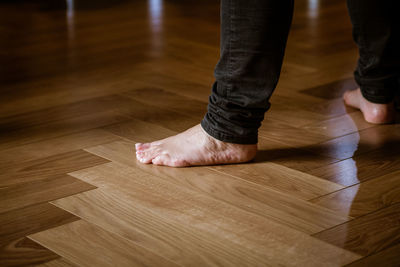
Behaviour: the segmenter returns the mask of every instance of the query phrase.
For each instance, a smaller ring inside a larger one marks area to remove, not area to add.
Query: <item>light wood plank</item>
[[[301,128],[311,132],[313,132],[327,136],[333,138],[342,136],[367,129],[375,126],[376,125],[366,122],[361,112],[354,112],[352,113],[346,114],[333,118],[327,120],[323,120],[312,123],[305,125]]]
[[[400,202],[400,172],[397,171],[392,173],[376,178],[367,181],[324,196],[313,199],[311,202],[328,208],[342,214],[348,215],[352,217],[357,217]]]
[[[111,190],[122,196],[128,195],[127,200],[132,199],[131,207],[139,209],[143,212],[151,211],[152,214],[157,214],[162,217],[153,221],[171,220],[176,224],[190,227],[207,232],[216,238],[220,236],[229,241],[245,247],[254,244],[249,247],[271,261],[281,261],[289,258],[278,256],[285,251],[292,251],[285,244],[287,239],[292,240],[296,239],[309,249],[315,246],[321,251],[327,250],[327,254],[322,253],[320,257],[329,257],[329,262],[338,260],[331,255],[340,253],[341,260],[348,259],[355,260],[354,256],[347,255],[344,251],[337,251],[331,247],[325,247],[321,244],[310,244],[316,241],[307,235],[276,223],[260,216],[247,212],[225,203],[192,191],[172,185],[162,179],[156,179],[151,175],[139,170],[114,163],[108,163],[103,165],[73,173],[77,177],[93,184],[105,191]],[[310,259],[306,257],[307,249],[302,252],[296,251],[293,256],[298,254],[301,259],[295,261],[305,261],[309,263]],[[70,205],[68,201],[58,200],[55,204],[62,203],[61,207]],[[271,246],[283,249],[278,253],[270,248]],[[96,190],[82,194],[87,195],[95,194]],[[270,244],[274,240],[280,240],[278,244]],[[76,212],[81,208],[79,207],[71,211]],[[300,246],[296,248],[300,250],[306,247]],[[73,199],[80,198],[77,194]],[[83,211],[82,216],[86,216]],[[289,261],[284,263],[289,265]]]
[[[308,172],[310,174],[345,186],[349,186],[388,174],[400,170],[400,159],[398,156],[398,152],[395,146],[391,147],[386,147],[365,153],[358,156],[334,163]]]
[[[81,266],[138,266],[179,266],[141,247],[136,245],[128,240],[106,231],[100,228],[81,220],[29,236],[33,240],[41,244],[46,247],[50,247],[54,251],[68,260]]]
[[[224,235],[236,236],[235,242],[215,234],[199,229],[172,217],[164,217],[162,213],[157,212],[157,208],[152,211],[136,197],[147,193],[135,190],[135,198],[115,188],[108,187],[105,189],[101,189],[58,200],[53,203],[57,206],[69,211],[89,222],[96,224],[108,231],[130,240],[136,244],[152,251],[183,266],[251,266],[259,263],[268,264],[268,261],[264,260],[262,255],[248,251],[245,245],[249,246],[249,242],[233,232]],[[201,218],[194,218],[190,221],[199,224],[204,223]]]
[[[325,229],[348,220],[347,216],[343,217],[336,214],[327,209],[322,209],[318,206],[310,205],[309,202],[294,198],[287,194],[281,193],[273,189],[266,188],[265,186],[261,188],[230,175],[224,177],[221,172],[216,173],[202,167],[179,169],[149,165],[144,165],[136,161],[132,143],[128,142],[115,142],[108,144],[86,149],[90,152],[110,160],[134,167],[138,171],[143,170],[150,174],[160,176],[163,180],[201,192],[238,206],[247,210],[280,222],[284,224],[307,233],[314,233],[320,229]],[[77,172],[71,174],[76,177],[81,178],[82,176],[81,172]],[[339,187],[332,184],[333,189],[339,189]],[[298,191],[294,188],[293,192]],[[274,170],[273,166],[270,170]]]
[[[400,204],[398,203],[377,211],[355,219],[349,222],[316,234],[314,236],[322,240],[364,256],[381,251],[390,247],[398,244],[400,235]]]

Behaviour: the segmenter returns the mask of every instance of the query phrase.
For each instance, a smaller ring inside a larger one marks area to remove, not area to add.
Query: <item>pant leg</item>
[[[399,4],[400,0],[347,0],[350,17],[353,25],[353,37],[359,48],[359,59],[354,75],[364,97],[371,102],[384,104],[393,101],[395,95],[399,88],[400,60],[400,33],[398,13]]]
[[[270,108],[269,99],[277,84],[279,77],[287,38],[292,18],[293,8],[293,0],[221,0],[221,39],[220,58],[215,68],[214,73],[216,79],[209,98],[208,111],[201,123],[204,130],[213,137],[222,141],[243,144],[253,144],[257,143],[258,130],[264,117],[264,113]]]

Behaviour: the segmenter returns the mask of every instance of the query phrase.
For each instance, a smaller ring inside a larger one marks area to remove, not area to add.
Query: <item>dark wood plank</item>
[[[199,122],[207,111],[207,106],[206,97],[205,101],[200,101],[171,92],[169,92],[163,89],[152,87],[147,87],[145,88],[138,89],[123,93],[122,95],[127,96],[137,101],[139,101],[152,106],[156,106],[156,107],[174,111],[178,113],[196,117]]]
[[[18,239],[14,240],[8,244],[0,247],[0,263],[2,267],[21,266],[30,266],[47,262],[60,258],[60,256],[37,243],[25,237],[23,237]]]
[[[39,142],[31,143],[25,145],[14,147],[4,150],[0,154],[0,169],[8,169],[16,166],[20,166],[26,162],[52,156],[77,150],[96,145],[110,142],[120,140],[119,137],[101,129],[92,129],[94,130],[85,131],[74,134],[44,140]]]
[[[130,104],[128,99],[122,97],[117,95],[108,95],[110,96],[96,97],[68,104],[60,105],[54,107],[46,108],[33,112],[29,112],[7,117],[0,118],[0,130],[2,140],[6,134],[10,134],[11,132],[26,128],[32,127],[44,124],[50,124],[59,121],[64,121],[72,118],[84,116],[110,110],[115,110],[124,105],[126,106]]]
[[[81,150],[77,150],[35,160],[26,162],[20,165],[12,166],[8,169],[4,170],[2,174],[0,174],[0,188],[27,182],[41,180],[54,177],[62,174],[108,162],[109,161]]]
[[[268,119],[267,116],[259,130],[259,136],[264,138],[296,147],[300,147],[307,146],[323,142],[328,140],[329,138],[320,133],[316,133],[299,128],[288,125],[283,123]]]
[[[379,252],[363,258],[354,262],[345,266],[349,267],[354,267],[379,266],[392,267],[396,267],[400,266],[400,244],[394,246]]]
[[[344,79],[329,83],[323,85],[310,88],[303,90],[299,91],[302,92],[302,93],[318,97],[325,99],[332,99],[341,97],[345,91],[350,90],[352,90],[358,88],[358,86],[355,82],[353,78],[348,78],[350,79]]]
[[[292,147],[282,143],[261,137],[259,137],[258,151],[256,157],[253,161],[260,162],[273,162],[280,165],[286,166],[286,167],[304,172],[313,170],[336,162],[340,160],[335,159],[312,152],[304,149]]]
[[[59,258],[59,256],[53,252],[31,240],[24,236],[38,232],[67,223],[78,220],[79,218],[48,203],[42,203],[42,204],[34,205],[20,209],[0,214],[1,227],[0,228],[0,260],[1,266],[21,266],[38,264]]]
[[[0,151],[9,148],[21,145],[27,144],[61,136],[80,132],[116,123],[129,120],[129,116],[123,114],[114,109],[106,111],[80,116],[69,118],[64,120],[41,124],[31,127],[18,129],[14,131],[8,132],[6,128],[2,130],[0,144]]]
[[[398,203],[377,211],[355,219],[351,221],[313,235],[315,237],[337,246],[365,256],[384,250],[400,243],[400,204]]]
[[[95,189],[96,187],[68,175],[65,174],[57,176],[19,184],[7,186],[7,187],[0,188],[0,213],[5,212],[24,207],[46,202],[89,190]]]
[[[7,212],[0,213],[0,262],[2,266],[20,266],[38,264],[58,258],[59,256],[33,241],[29,240],[25,236],[64,224],[78,220],[79,218],[71,214],[48,203],[43,203]]]

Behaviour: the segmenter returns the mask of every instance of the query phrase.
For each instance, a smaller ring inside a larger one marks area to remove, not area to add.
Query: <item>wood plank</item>
[[[299,127],[319,121],[327,119],[327,115],[320,111],[322,110],[314,111],[309,107],[317,104],[314,102],[308,101],[308,97],[301,97],[303,98],[284,96],[274,94],[270,99],[271,107],[267,114],[268,119],[287,124],[295,127]]]
[[[59,137],[48,139],[42,141],[19,146],[4,150],[0,154],[0,169],[14,167],[22,164],[25,162],[69,152],[104,143],[115,141],[120,139],[119,137],[101,129],[95,129]]]
[[[59,207],[75,214],[87,221],[96,224],[108,231],[123,237],[182,266],[244,266],[262,263],[267,263],[262,256],[249,252],[243,245],[249,244],[237,235],[237,240],[234,242],[203,230],[194,228],[187,224],[165,216],[156,209],[149,210],[147,205],[143,205],[137,197],[133,197],[115,188],[108,187],[104,189],[100,189],[55,201],[54,204]],[[193,222],[201,224],[203,220],[194,218]],[[146,193],[135,190],[134,196]],[[233,232],[228,235],[235,235]]]
[[[271,120],[266,117],[261,126],[258,133],[260,137],[270,140],[287,144],[291,146],[298,147],[302,147],[319,143],[323,142],[328,140],[329,138],[319,133],[315,133],[308,131],[304,129],[298,128],[282,123]]]
[[[376,126],[367,122],[366,122],[361,112],[351,112],[353,113],[346,114],[333,118],[327,120],[323,120],[312,123],[305,125],[301,128],[311,132],[313,132],[327,136],[333,138],[340,137],[345,135],[363,130],[369,128]]]
[[[327,183],[322,179],[301,172],[284,166],[269,162],[256,162],[243,165],[236,165],[216,166],[211,168],[225,174],[228,174],[235,177],[239,177],[244,180],[252,182],[256,184],[271,188],[278,191],[289,194],[298,198],[307,200],[312,198],[317,195],[321,196],[328,193],[342,189],[343,187],[334,183]]]
[[[129,99],[127,99],[117,95],[108,95],[110,96],[96,97],[77,102],[43,109],[33,112],[29,112],[7,117],[0,118],[0,122],[2,133],[8,133],[22,129],[37,126],[39,125],[53,123],[59,121],[64,121],[73,118],[111,110],[115,110],[119,108],[116,104],[125,105],[129,104]]]
[[[400,170],[392,173],[378,177],[356,185],[348,187],[339,191],[316,198],[310,201],[313,203],[326,207],[339,213],[353,217],[358,217],[364,215],[400,202]]]
[[[122,138],[128,139],[135,142],[139,142],[143,143],[150,142],[157,140],[163,139],[173,135],[177,135],[177,132],[155,124],[146,122],[141,120],[132,119],[128,122],[120,123],[104,127],[103,129],[113,134]]]
[[[0,261],[2,266],[17,266],[37,264],[55,259],[59,257],[57,254],[30,240],[24,237],[27,235],[41,231],[80,219],[71,214],[48,203],[43,203],[3,213],[0,213]]]
[[[0,247],[0,262],[1,266],[5,267],[12,266],[30,266],[53,260],[59,258],[59,256],[53,252],[47,249],[33,241],[25,237],[24,237],[14,240],[8,244]]]
[[[400,170],[400,160],[398,156],[398,152],[396,148],[391,149],[387,147],[385,148],[379,149],[365,153],[361,155],[322,167],[308,172],[309,174],[337,183],[346,186],[350,186],[387,174]]]
[[[4,213],[0,213],[1,222],[0,235],[0,244],[5,245],[15,240],[30,234],[77,220],[77,217],[48,203],[39,204]]]
[[[259,137],[258,151],[255,159],[253,160],[256,162],[272,162],[293,169],[303,172],[307,172],[339,161],[340,160],[335,159],[315,153],[315,152],[304,149],[297,148],[289,146],[283,143],[279,143],[275,141],[264,139],[263,137]]]
[[[114,110],[110,110],[87,115],[74,117],[60,121],[56,121],[27,128],[18,129],[9,133],[6,129],[3,129],[0,138],[0,150],[3,150],[17,146],[45,140],[51,138],[59,137],[65,135],[71,134],[120,122],[129,120],[129,116],[121,114],[120,112]]]
[[[394,245],[399,244],[400,236],[400,204],[398,203],[377,211],[355,219],[349,222],[318,233],[313,236],[322,240],[328,242],[337,246],[364,256],[384,250]]]
[[[39,159],[26,162],[23,163],[4,170],[2,174],[0,174],[0,188],[2,188],[22,183],[41,180],[58,176],[65,173],[109,162],[103,158],[94,155],[82,150],[77,150]]]
[[[138,78],[146,85],[146,89],[152,87],[165,89],[166,91],[178,94],[185,97],[190,98],[203,102],[207,101],[208,97],[211,92],[212,83],[207,83],[205,84],[200,81],[189,81],[183,80],[179,77],[173,77],[166,75],[162,72],[158,72],[154,73],[154,69],[150,72],[145,73]]]
[[[326,142],[320,143],[320,144],[303,148],[305,149],[324,156],[335,158],[340,160],[347,159],[354,156],[358,156],[371,151],[379,149],[383,149],[390,150],[399,148],[400,132],[400,128],[399,124],[388,124],[386,125],[381,125],[372,127],[350,134],[340,137],[332,139]]]
[[[345,266],[349,267],[354,267],[375,266],[396,267],[400,266],[400,244],[399,244],[389,248],[372,255],[363,258],[352,263],[348,265]]]
[[[347,79],[337,80],[337,81],[306,89],[301,91],[302,93],[307,94],[325,99],[330,99],[342,97],[343,93],[348,90],[353,90],[357,88],[358,88],[358,86],[355,82],[353,78],[349,78]]]
[[[12,185],[6,187],[0,188],[0,213],[41,203],[46,202],[74,194],[85,191],[95,189],[96,187],[65,174],[58,176],[20,184]]]
[[[220,236],[230,242],[237,243],[250,249],[270,262],[280,262],[284,261],[284,265],[289,265],[300,262],[306,262],[310,265],[321,263],[313,254],[311,261],[308,255],[309,249],[318,247],[318,257],[323,257],[328,264],[339,259],[331,256],[337,253],[341,255],[339,260],[355,260],[354,255],[350,256],[344,251],[338,251],[333,247],[327,247],[323,244],[312,244],[315,240],[304,234],[252,213],[244,211],[226,203],[214,199],[197,192],[173,185],[163,179],[156,178],[150,174],[112,162],[103,165],[73,173],[77,177],[97,186],[108,194],[112,191],[121,196],[125,196],[123,202],[132,201],[126,208],[136,207],[128,213],[135,212],[139,209],[149,215],[136,215],[142,218],[158,215],[162,218],[151,220],[154,222],[171,221],[181,227],[187,227],[207,232],[216,238]],[[293,248],[297,250],[291,257],[296,257],[296,261],[292,261],[289,257],[281,257],[282,253],[290,252]],[[95,194],[99,189],[70,197],[76,199],[82,196]],[[71,201],[57,200],[55,204],[62,203],[60,207],[70,206]],[[302,246],[286,247],[295,240]],[[74,213],[85,207],[78,206],[70,210]],[[241,258],[248,260],[250,258],[241,256]],[[87,212],[80,212],[83,217]],[[271,247],[276,248],[271,251]],[[245,255],[243,251],[240,255]],[[114,195],[111,199],[115,199]]]
[[[51,247],[51,249],[68,260],[81,266],[116,266],[179,266],[141,247],[126,239],[105,231],[98,227],[81,220],[29,236],[30,238],[46,247]]]
[[[124,142],[115,142],[108,144],[86,149],[90,152],[114,162],[122,163],[127,166],[131,166],[138,171],[144,170],[148,173],[162,177],[162,181],[167,181],[211,196],[252,212],[276,221],[283,224],[307,233],[315,233],[321,229],[325,229],[349,220],[348,216],[339,216],[327,209],[322,209],[307,202],[287,194],[281,193],[276,190],[250,183],[231,175],[223,175],[219,170],[217,173],[203,167],[197,167],[178,169],[149,165],[145,165],[136,161],[134,152],[132,149],[134,143]],[[84,180],[85,170],[75,172],[70,174]],[[281,173],[277,173],[277,165],[273,165],[267,170],[275,171],[276,175],[286,177]],[[331,190],[341,189],[340,187],[332,184]],[[292,193],[298,192],[297,187],[292,187]],[[302,185],[307,187],[308,182]],[[313,181],[318,179],[311,177]],[[304,176],[304,181],[308,178]]]
[[[137,101],[156,107],[174,111],[175,112],[197,118],[199,122],[203,117],[207,110],[207,97],[203,101],[199,101],[195,99],[183,96],[177,93],[169,92],[164,89],[159,88],[152,86],[133,90],[122,94],[121,95],[129,97]]]
[[[60,258],[53,260],[37,265],[34,266],[38,267],[75,267],[79,266],[65,259],[60,257]]]

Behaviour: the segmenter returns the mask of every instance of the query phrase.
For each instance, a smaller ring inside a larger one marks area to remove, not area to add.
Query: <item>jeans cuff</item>
[[[361,92],[363,97],[370,102],[378,104],[387,104],[393,101],[395,96],[391,94],[383,95],[372,94],[367,90],[362,87],[360,87]]]
[[[201,126],[205,132],[214,138],[221,141],[230,143],[241,144],[257,144],[258,142],[258,137],[257,135],[247,136],[236,136],[228,135],[219,131],[214,129],[210,124],[205,117],[201,122]]]

